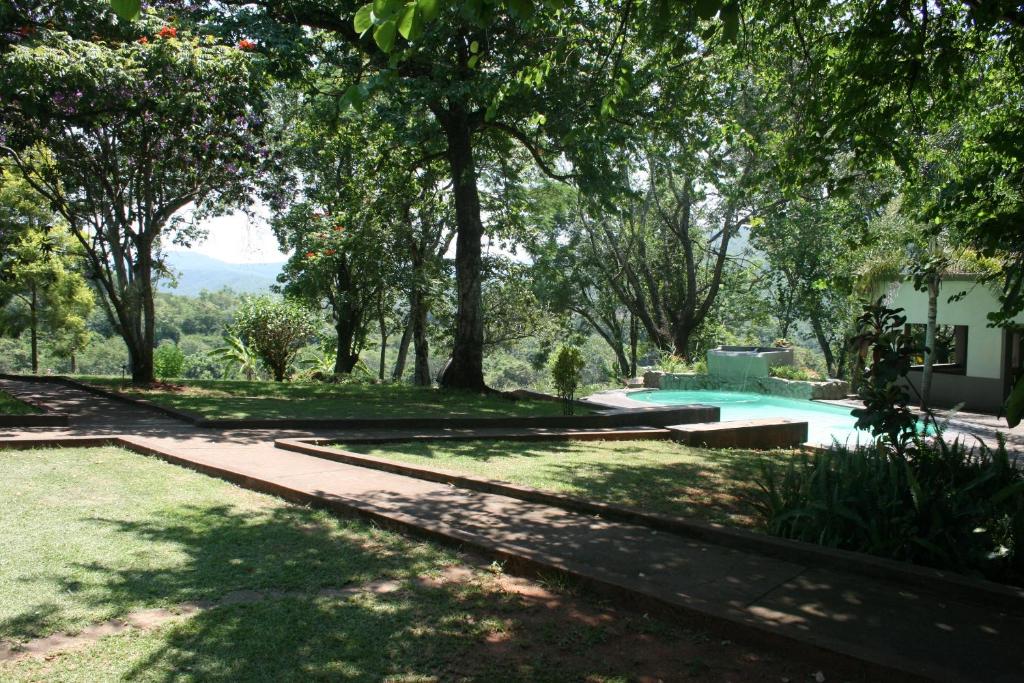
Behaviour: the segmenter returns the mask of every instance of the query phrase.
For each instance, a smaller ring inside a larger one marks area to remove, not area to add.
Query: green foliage
[[[0,255],[0,332],[16,335],[26,331],[34,338],[40,334],[51,349],[59,355],[72,355],[84,348],[89,339],[86,322],[94,307],[94,296],[83,274],[81,249],[47,205],[44,199],[18,174],[5,165],[0,166],[0,240],[3,251]],[[38,347],[32,360],[33,370],[38,370]]]
[[[255,111],[261,104],[265,85],[260,60],[247,50],[193,34],[156,14],[148,14],[137,25],[117,24],[119,31],[130,27],[135,36],[120,34],[113,40],[93,39],[94,30],[74,23],[71,12],[67,33],[45,22],[25,40],[0,52],[0,99],[20,102],[2,113],[3,139],[0,150],[61,219],[81,246],[112,326],[123,338],[131,356],[132,375],[140,382],[152,381],[153,279],[162,272],[158,246],[172,240],[186,245],[199,231],[180,212],[192,206],[197,217],[213,216],[242,201],[251,188],[251,170],[256,166],[263,120]]]
[[[230,331],[251,348],[270,371],[275,381],[282,381],[286,378],[293,360],[300,349],[306,344],[317,329],[317,316],[300,303],[290,300],[261,296],[248,299],[241,305]]]
[[[662,354],[656,368],[664,372],[677,374],[680,373],[707,374],[707,364],[706,359],[691,362],[683,357],[666,352]]]
[[[157,378],[162,380],[181,377],[185,366],[185,357],[178,345],[172,342],[165,341],[155,350],[153,359],[154,367],[154,373]]]
[[[229,331],[224,334],[225,345],[214,349],[208,352],[209,356],[223,362],[226,369],[226,375],[237,371],[241,373],[247,381],[252,381],[257,378],[260,370],[260,359],[257,353],[237,335]]]
[[[1014,428],[1018,426],[1024,418],[1024,377],[1020,377],[1017,381],[1006,401],[1004,409],[1009,428]]]
[[[914,359],[922,350],[913,343],[913,337],[905,332],[906,317],[901,315],[902,309],[891,309],[883,304],[883,299],[879,298],[877,302],[864,305],[862,314],[858,319],[858,333],[852,340],[853,346],[863,353],[870,354],[870,362],[863,374],[863,380],[857,390],[866,407],[851,411],[857,419],[856,428],[868,430],[876,437],[886,436],[889,446],[900,452],[917,433],[917,418],[908,407],[909,395],[907,388],[901,381],[905,379]]]
[[[566,414],[573,414],[573,407],[574,395],[580,384],[586,361],[581,350],[577,346],[561,345],[555,353],[550,363],[550,369],[552,380],[559,397],[563,399]]]
[[[782,469],[769,462],[763,469],[758,483],[761,491],[754,501],[766,529],[773,535],[957,571],[1020,584],[1024,581],[1024,474],[1009,457],[1002,442],[993,450],[981,444],[974,450],[959,441],[951,443],[914,437],[911,449],[902,453],[882,444],[852,447],[835,445],[826,452],[794,462]]]
[[[822,381],[821,375],[817,372],[811,369],[792,365],[778,365],[769,367],[769,372],[770,376],[789,380],[815,382]]]

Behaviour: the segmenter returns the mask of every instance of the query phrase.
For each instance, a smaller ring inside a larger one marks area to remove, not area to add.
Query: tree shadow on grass
[[[757,482],[764,464],[773,461],[785,462],[786,453],[720,449],[690,449],[665,442],[666,451],[679,448],[679,459],[658,462],[649,457],[631,458],[628,442],[616,442],[617,453],[599,453],[593,458],[579,457],[587,451],[587,443],[561,440],[531,441],[493,440],[468,441],[419,441],[385,446],[379,449],[364,444],[340,445],[356,452],[371,452],[385,458],[391,453],[400,453],[431,460],[444,469],[470,471],[459,460],[494,464],[496,474],[481,473],[492,478],[503,478],[513,483],[533,485],[601,502],[614,503],[652,511],[750,527],[756,525],[751,500],[758,490]],[[554,457],[554,461],[541,462],[537,459]]]
[[[714,454],[713,464],[675,462],[660,464],[629,462],[593,462],[580,466],[553,464],[546,467],[552,478],[564,482],[573,490],[593,500],[622,504],[656,512],[697,518],[709,521],[750,527],[756,525],[752,503],[758,489],[757,483],[763,463],[775,456],[743,451],[721,451]]]
[[[47,635],[59,628],[80,627],[93,621],[117,617],[137,609],[216,599],[235,590],[315,591],[322,588],[338,588],[383,577],[401,578],[420,574],[446,560],[438,550],[371,527],[343,521],[332,521],[325,512],[291,506],[249,511],[226,505],[177,506],[164,517],[138,521],[112,518],[92,518],[92,523],[172,549],[167,562],[136,561],[130,556],[106,559],[101,557],[69,564],[61,575],[36,575],[32,580],[58,586],[58,594],[66,598],[64,606],[37,604],[0,624],[0,636],[7,638],[32,638]]]

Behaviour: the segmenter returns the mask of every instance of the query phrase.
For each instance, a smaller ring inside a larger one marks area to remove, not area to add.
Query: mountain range
[[[283,266],[283,262],[243,264],[230,263],[198,253],[186,251],[173,251],[166,254],[165,261],[177,275],[177,287],[172,287],[169,282],[159,281],[158,291],[187,296],[195,296],[203,290],[216,291],[226,287],[240,293],[255,293],[266,292],[270,286],[276,283],[276,279]]]

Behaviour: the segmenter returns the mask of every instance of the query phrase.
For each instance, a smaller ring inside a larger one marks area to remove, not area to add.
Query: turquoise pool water
[[[705,390],[652,390],[628,394],[631,399],[652,404],[668,405],[701,404],[718,406],[721,411],[721,421],[779,417],[808,422],[808,442],[830,445],[833,440],[852,445],[858,442],[867,442],[871,438],[869,433],[855,428],[855,419],[847,408],[805,400],[793,399],[751,393]]]

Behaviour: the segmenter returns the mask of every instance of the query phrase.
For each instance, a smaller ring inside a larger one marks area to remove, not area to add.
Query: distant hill
[[[184,251],[167,252],[166,262],[177,275],[178,287],[172,287],[165,281],[159,282],[159,291],[194,297],[202,290],[216,291],[226,287],[240,293],[254,293],[267,291],[270,286],[276,283],[276,279],[282,268],[283,263],[232,264],[201,254]]]

